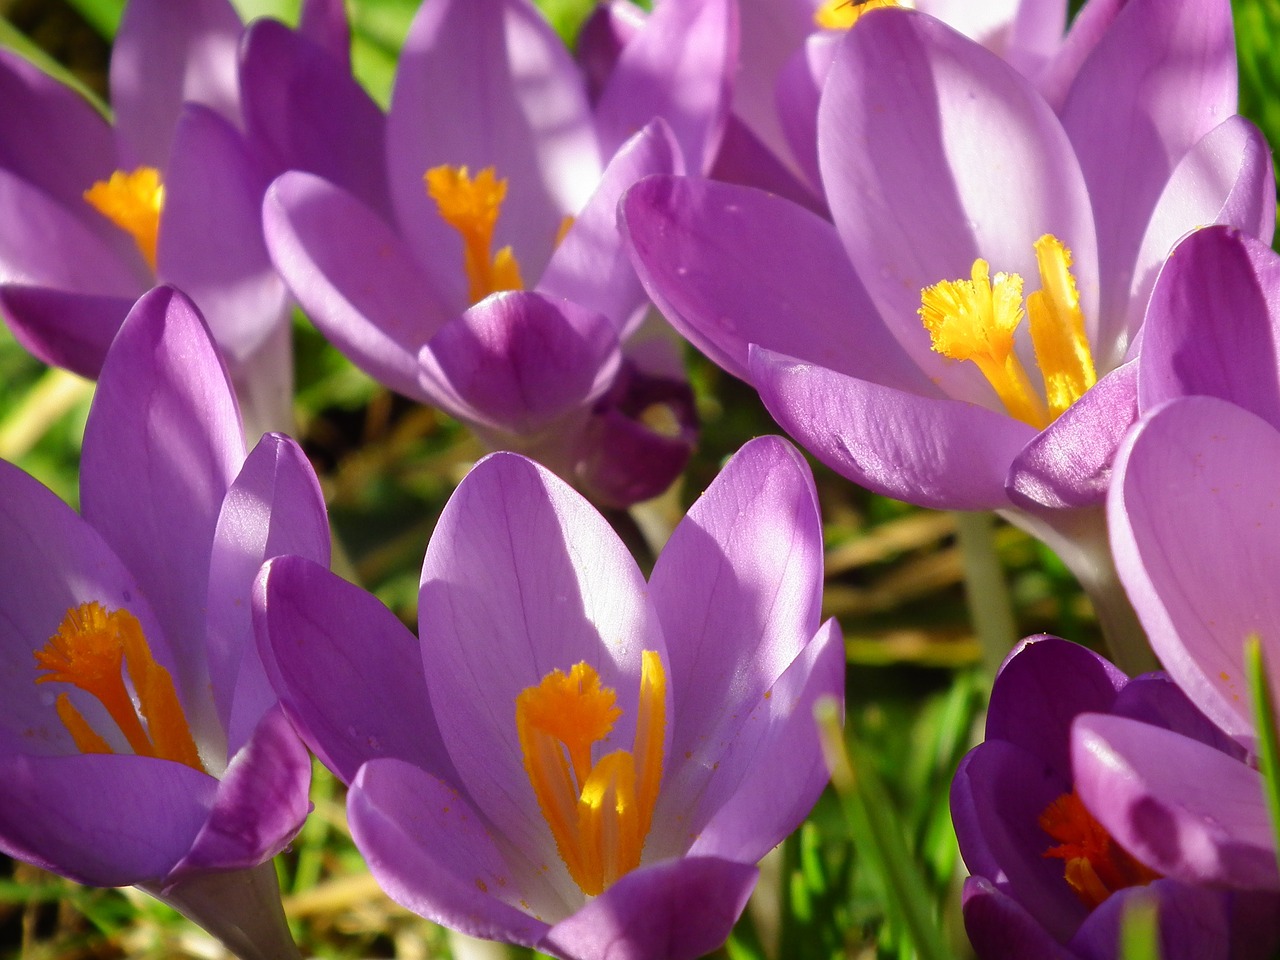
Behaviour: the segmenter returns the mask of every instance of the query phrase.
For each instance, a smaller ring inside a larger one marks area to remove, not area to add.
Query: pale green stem
[[[992,678],[1019,638],[1010,594],[996,548],[994,537],[994,515],[983,512],[954,512],[956,533],[963,560],[966,593],[970,616],[981,649],[983,666]]]

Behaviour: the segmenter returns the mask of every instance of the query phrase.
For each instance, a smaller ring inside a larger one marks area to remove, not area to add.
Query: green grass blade
[[[1245,642],[1245,667],[1253,705],[1258,738],[1259,765],[1264,778],[1264,790],[1277,842],[1276,849],[1280,852],[1280,737],[1277,733],[1275,709],[1268,678],[1267,668],[1259,637],[1252,634]]]

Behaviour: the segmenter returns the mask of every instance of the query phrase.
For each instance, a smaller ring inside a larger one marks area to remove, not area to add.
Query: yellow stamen
[[[1042,830],[1059,843],[1045,851],[1043,857],[1062,859],[1064,863],[1064,879],[1084,904],[1091,908],[1097,907],[1113,893],[1127,887],[1145,885],[1161,876],[1135,859],[1115,843],[1105,829],[1086,809],[1075,790],[1058,797],[1043,811],[1038,821]]]
[[[35,683],[56,682],[70,683],[99,700],[136,754],[173,760],[204,771],[170,673],[153,658],[139,622],[128,610],[107,611],[95,601],[70,609],[55,634],[34,654],[38,669],[48,672],[36,678]],[[56,701],[57,712],[80,750],[89,753],[113,752],[104,738],[94,731],[64,693]],[[127,674],[138,700],[136,707],[124,682]]]
[[[493,167],[484,168],[472,180],[466,166],[458,167],[443,165],[428,170],[424,176],[427,192],[435,202],[442,219],[460,234],[464,248],[464,265],[469,281],[469,298],[474,304],[494,292],[523,289],[519,265],[510,247],[506,246],[491,255],[493,236],[508,180],[497,178]]]
[[[574,881],[587,895],[597,895],[623,875],[639,865],[657,799],[662,772],[665,728],[665,672],[657,653],[644,650],[635,739],[632,751],[615,750],[591,762],[591,747],[607,737],[621,713],[613,690],[601,685],[598,673],[585,662],[573,666],[568,674],[554,669],[537,685],[525,689],[516,699],[516,723],[526,772],[561,857]]]
[[[818,28],[832,30],[846,30],[852,27],[862,15],[871,10],[903,6],[898,0],[826,0],[814,11],[813,20]]]
[[[164,202],[165,191],[158,172],[155,168],[143,166],[131,172],[115,171],[107,181],[97,181],[83,195],[86,201],[114,224],[132,236],[139,250],[154,272],[156,265],[156,256],[159,222]]]
[[[1070,271],[1071,253],[1057,238],[1047,234],[1036,241],[1035,247],[1042,289],[1027,296],[1027,310],[1030,332],[1038,363],[1043,375],[1051,417],[1056,418],[1096,383],[1097,377],[1085,330],[1075,279]]]

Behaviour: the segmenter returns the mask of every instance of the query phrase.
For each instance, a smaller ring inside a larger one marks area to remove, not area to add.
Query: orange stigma
[[[469,297],[473,304],[498,291],[524,289],[519,265],[510,246],[506,246],[491,254],[494,233],[507,187],[507,180],[497,178],[493,167],[485,167],[472,179],[466,166],[441,165],[428,170],[424,176],[427,192],[435,202],[441,218],[461,235],[464,252],[464,266],[469,282]]]
[[[164,201],[165,192],[158,170],[143,166],[131,172],[115,171],[108,180],[95,182],[83,195],[85,200],[100,213],[131,236],[152,270],[156,270],[156,256],[159,223]]]
[[[36,683],[57,682],[70,684],[99,700],[135,754],[177,761],[205,772],[169,672],[154,660],[138,620],[127,610],[106,611],[99,603],[89,602],[69,610],[55,634],[34,654],[38,669],[46,673],[35,678]],[[113,753],[112,748],[75,707],[65,692],[56,699],[56,711],[82,753]],[[132,685],[137,705],[125,684],[126,674]]]
[[[1053,801],[1040,815],[1039,826],[1058,844],[1047,849],[1042,856],[1064,860],[1064,878],[1086,906],[1094,909],[1115,892],[1128,887],[1145,885],[1160,877],[1158,873],[1143,865],[1120,847],[1084,806],[1077,793],[1073,790]]]

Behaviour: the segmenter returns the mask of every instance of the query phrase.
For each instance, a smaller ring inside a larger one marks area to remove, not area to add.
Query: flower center
[[[616,691],[601,685],[598,673],[583,661],[572,667],[567,675],[558,669],[547,674],[539,684],[527,688],[516,698],[516,723],[526,771],[543,815],[552,832],[561,857],[574,881],[588,895],[595,896],[638,865],[651,823],[663,767],[665,716],[665,672],[657,652],[643,651],[636,735],[632,751],[615,750],[592,761],[592,746],[607,737],[622,712],[616,705]]]
[[[139,250],[154,272],[156,265],[156,250],[160,216],[163,208],[165,191],[159,173],[155,168],[143,166],[131,172],[115,171],[107,181],[97,181],[83,195],[86,201],[115,225],[132,236]]]
[[[205,772],[169,672],[154,660],[138,620],[127,610],[106,611],[99,603],[91,602],[69,609],[58,630],[43,647],[34,652],[38,670],[48,671],[35,679],[35,683],[66,682],[97,698],[136,754],[176,761]],[[82,753],[114,753],[111,747],[71,702],[67,693],[57,695],[56,711]],[[136,705],[125,683],[126,673],[133,689]]]
[[[494,167],[485,167],[472,179],[467,167],[442,165],[428,170],[424,176],[427,192],[436,204],[441,218],[461,235],[464,252],[464,266],[469,282],[469,298],[475,304],[493,292],[523,289],[519,265],[510,246],[501,247],[496,254],[491,253],[494,232],[507,186],[507,180],[496,178]]]
[[[1030,334],[1045,390],[1043,400],[1034,388],[1014,349],[1014,333],[1023,316],[1022,278],[1016,274],[997,273],[992,283],[987,260],[975,259],[970,280],[942,281],[922,290],[919,314],[932,339],[932,348],[947,357],[975,362],[1012,416],[1042,430],[1084,394],[1097,380],[1074,277],[1070,272],[1071,252],[1056,238],[1047,234],[1034,243],[1042,288],[1025,297]]]
[[[830,30],[846,30],[852,27],[862,15],[874,9],[907,6],[898,0],[825,0],[814,12],[813,18],[815,25],[820,28]]]
[[[1059,844],[1044,851],[1043,857],[1061,859],[1065,862],[1064,877],[1081,901],[1090,908],[1095,908],[1116,891],[1128,887],[1145,885],[1159,878],[1159,874],[1142,864],[1117,845],[1107,832],[1089,812],[1074,790],[1055,799],[1042,813],[1038,821],[1041,828]]]

